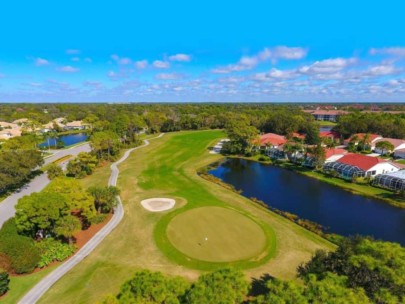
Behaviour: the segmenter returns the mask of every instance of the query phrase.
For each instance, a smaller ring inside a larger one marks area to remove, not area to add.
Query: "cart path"
[[[110,221],[95,235],[72,257],[46,276],[31,289],[18,303],[23,304],[32,304],[37,302],[43,294],[65,274],[80,262],[96,248],[101,242],[121,221],[124,215],[124,210],[122,204],[121,198],[117,195],[118,204]],[[118,165],[124,161],[125,161],[132,151],[148,146],[150,141],[144,139],[144,144],[141,146],[127,150],[121,159],[111,165],[111,173],[108,185],[116,186],[119,173]],[[158,136],[150,139],[154,139],[162,137],[165,133],[162,133]]]

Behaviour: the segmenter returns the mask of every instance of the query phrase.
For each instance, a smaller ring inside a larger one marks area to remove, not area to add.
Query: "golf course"
[[[196,279],[201,273],[229,266],[243,270],[247,277],[258,277],[265,274],[284,279],[295,279],[297,266],[301,263],[307,261],[317,249],[334,249],[333,245],[320,237],[254,203],[238,194],[197,176],[197,169],[219,160],[223,156],[209,153],[209,148],[215,145],[226,134],[216,130],[169,133],[150,141],[150,145],[133,152],[128,159],[119,166],[120,172],[118,181],[125,212],[124,218],[117,227],[90,255],[63,277],[40,299],[39,303],[96,303],[108,294],[116,294],[123,282],[127,280],[138,270],[147,269],[173,275],[178,275],[190,280]],[[176,201],[172,209],[155,212],[145,209],[140,202],[152,198],[168,198]],[[107,184],[108,176],[106,168],[99,172],[82,180],[86,185]]]

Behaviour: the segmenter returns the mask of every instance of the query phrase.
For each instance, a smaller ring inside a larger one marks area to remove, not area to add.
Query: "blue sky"
[[[199,101],[338,102],[405,102],[405,27],[403,15],[405,8],[403,1],[227,1],[144,1],[69,1],[22,1],[14,0],[0,6],[0,102],[56,102]]]

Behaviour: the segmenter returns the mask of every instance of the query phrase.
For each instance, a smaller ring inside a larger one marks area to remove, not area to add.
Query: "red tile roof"
[[[348,154],[348,151],[344,149],[335,148],[333,149],[325,149],[325,158],[327,159],[333,156],[334,155],[341,155]]]
[[[344,156],[338,160],[337,161],[337,162],[349,165],[356,166],[365,171],[367,171],[376,165],[380,163],[387,163],[387,160],[382,159],[377,157],[365,156],[367,155],[350,153]]]
[[[311,113],[311,114],[316,115],[341,115],[348,114],[348,112],[347,111],[337,110],[316,110]]]
[[[359,137],[358,138],[358,140],[362,140],[366,134],[367,133],[359,133],[352,135],[350,138],[350,139],[354,137],[355,136]],[[373,141],[377,138],[382,137],[381,135],[375,134],[369,134],[369,138],[371,142]]]
[[[305,139],[306,135],[305,134],[301,134],[296,132],[293,132],[291,135],[292,138],[296,137],[297,138],[301,139]]]
[[[286,143],[287,141],[287,139],[283,136],[276,134],[272,133],[268,133],[260,136],[260,144],[263,146],[267,144],[269,144],[274,146],[278,146]]]
[[[336,139],[340,138],[340,134],[338,132],[332,131],[321,131],[320,133],[320,137],[328,137]]]

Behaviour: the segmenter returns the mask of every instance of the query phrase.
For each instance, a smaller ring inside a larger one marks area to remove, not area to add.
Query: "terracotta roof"
[[[301,134],[296,132],[293,132],[291,135],[292,138],[296,137],[297,138],[301,139],[305,139],[306,135],[305,134]]]
[[[365,156],[367,155],[350,153],[344,156],[338,160],[337,161],[337,162],[349,165],[356,166],[365,171],[367,171],[376,165],[380,163],[387,163],[388,161],[377,157]]]
[[[283,144],[287,142],[287,139],[283,136],[276,134],[272,133],[268,133],[260,136],[260,144],[263,145],[270,144],[274,146],[278,146]]]
[[[321,136],[319,137],[325,137],[340,138],[340,134],[338,132],[332,131],[321,131],[319,135]]]
[[[382,138],[382,136],[377,134],[369,134],[369,138],[371,142],[372,142],[378,138]],[[358,134],[353,134],[349,139],[349,140],[355,136],[359,137],[358,138],[358,140],[362,140],[366,134],[367,133],[356,133]]]
[[[333,156],[334,155],[341,155],[348,154],[348,151],[344,149],[334,148],[332,149],[325,149],[325,158],[327,159]]]
[[[384,141],[387,141],[391,143],[394,147],[394,149],[403,144],[405,144],[405,140],[400,139],[388,138],[381,138],[383,139],[379,139],[374,142],[376,143]]]

